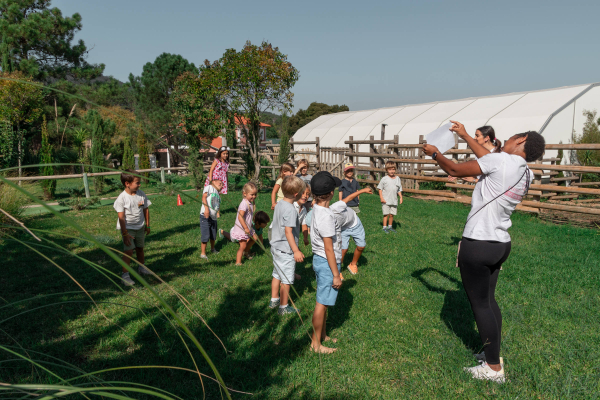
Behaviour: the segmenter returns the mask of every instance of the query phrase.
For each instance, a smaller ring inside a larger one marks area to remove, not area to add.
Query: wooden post
[[[349,146],[349,152],[353,153],[354,151],[354,146],[351,142],[348,146]],[[354,164],[354,158],[353,156],[349,156],[349,161],[350,163]],[[349,139],[349,141],[353,141],[353,136],[350,136]]]
[[[395,158],[400,158],[399,152],[399,148],[395,147],[396,148],[393,148],[392,152],[395,156]],[[399,135],[394,135],[394,144],[397,145],[399,144]],[[406,184],[406,179],[401,179],[401,183],[403,187],[404,188]],[[400,168],[397,168],[397,170],[401,173],[405,173],[405,171],[404,170],[400,170]]]
[[[165,172],[164,167],[161,167],[161,183],[165,184]]]
[[[369,158],[370,160],[370,164],[371,168],[376,168],[376,159],[372,154]],[[370,173],[371,179],[375,181],[378,180],[375,171],[370,171]],[[370,152],[371,153],[376,153],[375,146],[372,142],[369,146]],[[375,184],[370,184],[373,189],[375,192]],[[374,136],[370,136],[370,140],[374,142]]]
[[[290,152],[291,158],[293,163],[295,156],[295,154],[291,154],[294,150],[293,138],[290,138],[289,142]],[[288,158],[289,160],[289,155]]]
[[[318,172],[321,171],[321,160],[320,141],[319,137],[317,137],[315,138],[316,146],[315,144],[316,158],[317,170]]]
[[[419,176],[422,175],[422,168],[423,164],[417,164],[417,174],[415,175]],[[417,155],[417,159],[420,160],[424,158],[422,151],[419,150],[421,149],[416,149]],[[423,144],[427,142],[424,138],[424,135],[419,135],[419,144]],[[419,182],[415,180],[415,189],[419,191]]]
[[[533,184],[541,184],[542,175],[540,175],[534,174],[534,177]],[[539,202],[541,199],[541,195],[533,195],[533,201],[535,201]],[[542,163],[542,159],[541,158],[535,161],[536,164],[540,164]],[[541,174],[542,173],[543,175],[543,170],[539,170]]]
[[[385,140],[385,130],[386,124],[381,124],[381,139],[382,141]],[[385,166],[385,161],[383,158],[379,158],[378,162],[380,168],[384,168]],[[384,153],[385,145],[383,144],[382,143],[379,147],[379,153]]]
[[[83,180],[85,192],[86,198],[90,198],[90,195],[89,186],[87,173],[83,173]]]

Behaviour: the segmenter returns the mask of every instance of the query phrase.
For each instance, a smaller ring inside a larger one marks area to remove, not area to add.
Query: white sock
[[[394,226],[392,225],[388,225],[388,228],[392,228]]]
[[[123,272],[122,275],[122,277],[129,276],[129,272]]]
[[[277,301],[280,299],[278,298],[271,298],[271,300],[272,302]]]
[[[280,305],[279,308],[286,308],[287,307],[287,303],[286,305]]]

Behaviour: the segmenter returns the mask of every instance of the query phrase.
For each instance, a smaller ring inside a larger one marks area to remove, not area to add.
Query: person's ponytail
[[[502,145],[500,140],[496,138],[493,142],[493,143],[495,147],[494,152],[498,153],[499,152],[501,151],[501,147]]]

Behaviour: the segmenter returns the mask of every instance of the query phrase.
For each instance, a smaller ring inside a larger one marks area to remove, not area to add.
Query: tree
[[[323,115],[334,113],[349,111],[349,107],[345,105],[334,105],[330,106],[323,103],[312,102],[306,110],[301,109],[293,116],[289,119],[290,134],[295,134],[299,129],[313,120]]]
[[[107,139],[113,135],[116,129],[115,123],[111,119],[104,120],[97,110],[91,110],[86,114],[85,118],[88,128],[86,129],[90,132],[91,146],[89,157],[89,163],[92,164],[92,172],[96,173],[101,172],[106,172],[106,161],[104,155],[104,151]],[[94,176],[94,187],[97,194],[101,194],[103,189],[104,181],[104,176]]]
[[[139,169],[148,169],[150,168],[148,148],[148,144],[146,138],[145,132],[142,130],[140,130],[137,140],[138,153],[139,159],[138,157],[139,162],[138,163]],[[147,173],[143,175],[147,177]]]
[[[281,123],[281,136],[279,152],[278,159],[279,164],[281,165],[286,162],[288,162],[289,154],[290,152],[288,126],[288,118],[287,113],[285,110],[282,114]]]
[[[43,176],[50,176],[54,175],[53,156],[53,147],[49,142],[49,138],[46,120],[44,116],[42,126],[42,139],[40,151],[40,163],[44,165],[40,169],[40,174]],[[43,189],[45,198],[49,200],[53,199],[55,195],[57,184],[57,180],[42,180],[41,185]]]
[[[129,77],[130,84],[134,92],[137,104],[136,112],[145,130],[157,139],[164,135],[168,146],[173,146],[175,151],[171,152],[173,159],[173,165],[177,166],[179,160],[178,153],[179,145],[183,144],[180,132],[176,127],[178,122],[174,118],[170,100],[175,87],[175,83],[178,77],[187,72],[197,74],[198,70],[195,65],[179,55],[163,53],[152,63],[145,64],[141,76],[136,78],[132,73]]]
[[[583,114],[586,118],[586,122],[584,123],[583,130],[581,135],[576,135],[573,142],[580,144],[595,144],[600,143],[600,119],[596,120],[597,115],[597,111],[583,110]],[[600,151],[586,150],[577,150],[577,157],[583,165],[600,165]]]
[[[123,170],[132,169],[136,168],[135,167],[135,160],[133,150],[131,145],[131,141],[130,137],[126,137],[124,141],[124,146],[122,163],[121,165]]]
[[[82,39],[75,44],[71,44],[75,34],[82,29],[81,15],[77,13],[70,17],[63,17],[61,11],[57,8],[49,8],[52,0],[0,0],[0,32],[2,39],[0,46],[1,67],[4,72],[21,71],[28,75],[40,80],[50,77],[59,77],[70,76],[80,78],[92,78],[101,74],[104,69],[104,64],[90,65],[85,61],[88,51]]]
[[[293,95],[291,89],[299,78],[299,71],[287,60],[287,56],[267,42],[263,42],[260,46],[253,45],[248,41],[240,52],[233,49],[228,49],[219,60],[211,64],[207,59],[200,69],[199,80],[201,86],[210,88],[215,87],[221,105],[229,110],[229,115],[233,113],[249,120],[247,143],[254,170],[253,179],[258,180],[260,173],[259,147],[261,114],[268,110],[286,110],[290,111],[293,105]]]
[[[19,72],[13,73],[0,73],[0,120],[9,122],[13,127],[12,131],[15,137],[15,141],[17,145],[17,161],[19,176],[22,176],[22,164],[24,149],[25,132],[22,128],[35,125],[42,115],[43,99],[41,87],[26,83],[33,82],[31,78],[25,76]]]

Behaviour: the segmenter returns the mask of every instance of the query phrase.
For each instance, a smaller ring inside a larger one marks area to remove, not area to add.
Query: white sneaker
[[[142,275],[152,275],[152,274],[148,269],[143,266],[139,266],[138,269],[138,273]]]
[[[122,283],[126,286],[131,286],[135,285],[135,283],[131,278],[129,272],[126,272],[122,274]]]
[[[479,362],[480,364],[486,362],[486,358],[485,353],[483,350],[481,353],[475,354],[474,355],[478,363]],[[500,357],[500,363],[502,367],[503,368],[504,368],[504,364],[503,357]]]
[[[505,378],[504,367],[499,371],[495,371],[490,368],[486,362],[477,366],[468,368],[466,367],[463,369],[471,374],[474,379],[489,380],[493,381],[497,383],[505,383]]]

